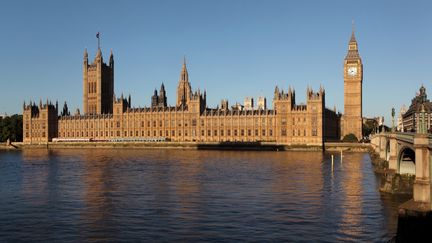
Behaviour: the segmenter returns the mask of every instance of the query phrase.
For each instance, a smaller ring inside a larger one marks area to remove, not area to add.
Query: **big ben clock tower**
[[[362,91],[363,69],[362,61],[358,52],[358,46],[353,30],[349,43],[348,48],[348,52],[345,58],[344,63],[344,114],[342,118],[342,137],[351,133],[355,135],[358,139],[362,139]]]

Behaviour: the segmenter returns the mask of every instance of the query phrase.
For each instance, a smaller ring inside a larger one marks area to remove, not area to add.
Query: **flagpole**
[[[97,32],[96,36],[98,40],[98,49],[100,49],[100,32]]]

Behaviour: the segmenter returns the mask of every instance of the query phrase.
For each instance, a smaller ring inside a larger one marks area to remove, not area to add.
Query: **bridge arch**
[[[408,174],[415,175],[415,152],[412,148],[407,146],[403,146],[400,150],[398,157],[398,173],[401,174]]]

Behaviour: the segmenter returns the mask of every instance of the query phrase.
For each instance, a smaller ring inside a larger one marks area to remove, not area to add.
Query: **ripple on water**
[[[334,154],[335,162],[332,169],[330,154],[295,152],[247,152],[213,151],[151,150],[68,149],[51,151],[43,150],[29,150],[21,152],[0,152],[0,211],[0,240],[11,241],[135,241],[268,241],[323,242],[346,241],[384,241],[390,239],[396,232],[397,208],[401,199],[380,195],[377,190],[377,178],[374,174],[367,154],[357,153],[345,154],[341,164],[339,154]]]

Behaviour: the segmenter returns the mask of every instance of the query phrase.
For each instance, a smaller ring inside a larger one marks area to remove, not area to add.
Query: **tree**
[[[352,133],[345,135],[343,139],[341,140],[344,142],[358,142],[358,138],[353,134]]]
[[[0,121],[0,142],[4,142],[8,139],[13,142],[23,141],[23,124],[22,115],[18,115],[16,114],[9,117],[2,118]]]
[[[362,127],[363,131],[363,137],[365,137],[369,136],[373,131],[374,133],[375,128],[379,125],[378,124],[376,120],[368,120],[364,123],[363,123]]]

